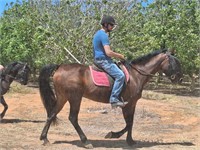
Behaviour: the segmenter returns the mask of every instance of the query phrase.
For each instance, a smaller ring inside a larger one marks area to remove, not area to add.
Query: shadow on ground
[[[34,120],[30,120],[16,119],[4,119],[0,121],[0,123],[4,124],[11,123],[17,123],[26,122],[39,123],[43,123],[46,121]]]
[[[138,143],[132,146],[128,146],[126,142],[127,141],[121,140],[109,140],[111,141],[105,140],[89,140],[89,142],[91,142],[94,148],[98,148],[102,147],[107,148],[116,148],[129,149],[142,148],[146,147],[145,148],[156,146],[169,145],[173,145],[190,146],[196,146],[193,143],[189,142],[158,142],[142,141],[135,141]],[[83,147],[83,145],[80,140],[76,140],[72,141],[56,141],[52,144],[61,144],[65,143],[75,145],[78,147]]]

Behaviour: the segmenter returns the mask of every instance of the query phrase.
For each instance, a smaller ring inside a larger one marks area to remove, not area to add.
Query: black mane
[[[161,53],[165,53],[167,50],[168,49],[165,49],[161,50],[157,50],[152,52],[148,54],[135,59],[131,61],[131,64],[142,63],[147,61],[153,57]]]
[[[13,68],[14,66],[18,64],[18,62],[13,62],[11,63],[6,66],[5,67],[5,74],[11,73],[10,72]]]

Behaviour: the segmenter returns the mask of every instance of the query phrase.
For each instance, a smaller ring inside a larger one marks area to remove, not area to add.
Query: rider
[[[0,70],[2,70],[4,68],[1,64],[0,66]]]
[[[102,28],[96,32],[93,38],[93,49],[94,61],[97,66],[99,66],[105,70],[110,76],[114,78],[115,81],[114,82],[109,101],[110,101],[112,107],[123,107],[128,103],[121,101],[121,99],[120,94],[122,90],[124,82],[125,82],[125,76],[123,72],[119,69],[117,65],[113,62],[112,57],[117,58],[123,60],[125,59],[123,55],[112,50],[111,49],[109,39],[109,33],[113,30],[116,25],[114,18],[111,16],[104,15],[101,21],[101,24]]]

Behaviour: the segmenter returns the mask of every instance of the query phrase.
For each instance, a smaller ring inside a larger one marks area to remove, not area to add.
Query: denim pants
[[[123,87],[125,80],[125,76],[124,74],[112,60],[108,60],[104,59],[105,60],[95,60],[95,63],[99,66],[103,68],[110,76],[114,78],[115,81],[114,82],[113,87],[111,93],[110,99],[110,103],[113,103],[119,101],[120,98],[119,97]]]

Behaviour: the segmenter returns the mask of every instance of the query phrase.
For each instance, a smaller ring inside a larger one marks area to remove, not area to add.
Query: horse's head
[[[170,79],[172,83],[181,83],[183,79],[183,74],[181,69],[181,65],[178,59],[175,57],[169,54],[167,54],[166,62],[165,60],[162,65],[163,74],[164,72],[166,76]]]
[[[27,84],[30,73],[30,69],[27,64],[28,63],[19,63],[18,71],[16,76],[15,79],[17,81],[23,85],[26,85]]]

